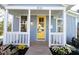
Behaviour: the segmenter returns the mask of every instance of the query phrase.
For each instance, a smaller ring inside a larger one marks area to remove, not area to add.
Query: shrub
[[[66,47],[52,47],[51,49],[53,54],[58,55],[63,55],[70,54],[72,52],[70,48],[65,46]]]

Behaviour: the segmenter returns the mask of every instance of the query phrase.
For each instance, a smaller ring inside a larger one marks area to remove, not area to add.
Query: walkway
[[[30,47],[26,53],[26,55],[52,55],[48,46],[48,43],[44,41],[40,41],[36,42],[31,42],[31,46]]]

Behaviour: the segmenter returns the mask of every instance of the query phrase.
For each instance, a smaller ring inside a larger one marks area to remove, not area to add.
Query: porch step
[[[52,55],[48,46],[47,42],[43,41],[45,42],[41,41],[37,41],[39,42],[31,42],[31,46],[30,47],[26,53],[26,55]]]

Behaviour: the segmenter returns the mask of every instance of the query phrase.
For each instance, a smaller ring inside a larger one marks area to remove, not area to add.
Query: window
[[[21,16],[21,32],[27,32],[27,16]]]
[[[56,19],[57,21],[57,26],[56,24],[57,28],[57,32],[63,32],[63,20],[60,18]]]

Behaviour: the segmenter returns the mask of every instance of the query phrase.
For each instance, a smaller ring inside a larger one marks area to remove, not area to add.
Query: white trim
[[[56,18],[56,32],[58,32],[58,26],[57,23],[58,25],[58,20],[62,20],[63,22],[62,18]]]
[[[76,16],[75,16],[69,13],[66,14],[73,17],[78,17]]]
[[[76,39],[77,37],[77,32],[78,20],[77,22],[78,18],[76,16]]]
[[[21,32],[21,23],[22,25],[21,20],[21,16],[27,16],[27,20],[28,20],[28,16],[26,15],[20,15],[19,26],[19,32]]]
[[[31,14],[31,10],[29,8],[28,12],[28,16],[27,23],[28,21],[27,26],[28,30],[27,28],[28,36],[28,47],[30,47],[30,22],[31,18],[30,20]]]
[[[51,10],[49,8],[49,48],[51,45]]]
[[[21,17],[20,15],[19,22],[19,32],[21,32]]]
[[[4,25],[4,34],[3,45],[7,44],[6,43],[6,36],[8,23],[8,10],[6,8],[5,14]]]
[[[25,9],[29,9],[33,10],[31,9],[36,10],[50,10],[48,9],[55,10],[63,10],[65,8],[63,7],[59,7],[55,6],[57,7],[54,7],[50,6],[52,7],[48,6],[50,7],[44,6],[39,6],[41,7],[37,6],[6,6],[7,9],[22,9],[20,10],[24,9],[27,10]]]
[[[58,19],[56,17],[55,21],[56,19],[56,32],[58,32],[58,26],[57,28],[58,21],[57,23]]]
[[[11,28],[13,33],[13,23],[14,17],[13,15],[12,22],[12,27]]]
[[[76,12],[71,10],[68,10],[67,13],[69,13],[75,16],[79,16],[79,13]]]
[[[63,43],[65,46],[66,42],[66,9],[63,10],[63,15],[64,25],[63,30],[64,28],[64,43]]]

